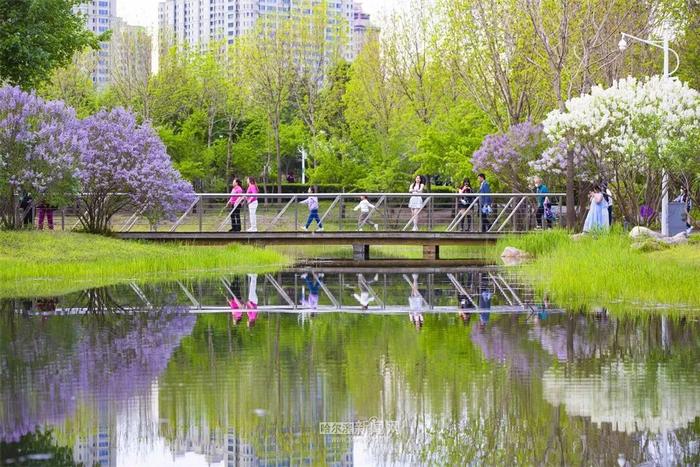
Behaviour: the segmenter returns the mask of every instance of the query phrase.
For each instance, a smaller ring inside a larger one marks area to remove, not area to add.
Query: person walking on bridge
[[[306,224],[302,228],[302,230],[306,231],[314,220],[316,221],[318,227],[317,231],[322,232],[323,230],[322,222],[319,216],[319,204],[317,196],[309,196],[308,198],[299,202],[302,204],[306,204],[309,209],[309,215]],[[310,187],[307,192],[311,195],[315,194],[316,191],[314,187]]]
[[[250,227],[247,232],[257,232],[257,221],[256,212],[257,214],[258,201],[256,196],[250,196],[245,199],[248,205],[250,220]],[[255,179],[250,176],[247,179],[247,187],[246,194],[253,195],[258,194],[259,192]]]
[[[368,200],[366,196],[363,195],[359,204],[353,208],[354,211],[360,210],[360,214],[358,218],[357,230],[362,231],[364,225],[370,221],[371,213],[375,209],[375,205],[371,204]],[[373,222],[374,229],[378,231],[379,225]]]
[[[231,196],[229,200],[227,205],[233,208],[231,212],[231,224],[232,226],[229,232],[241,232],[240,206],[243,201],[242,197],[238,195],[243,193],[240,179],[234,178],[232,185]]]

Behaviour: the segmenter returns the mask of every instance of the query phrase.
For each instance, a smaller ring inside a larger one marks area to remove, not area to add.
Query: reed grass
[[[64,232],[33,232],[0,232],[0,297],[19,297],[56,295],[86,288],[135,281],[173,280],[186,277],[225,273],[265,272],[279,269],[290,264],[290,259],[277,251],[240,245],[214,246],[200,246],[144,243],[120,240],[94,235]]]
[[[631,248],[632,240],[623,232],[616,230],[608,234],[587,235],[575,242],[565,231],[538,232],[515,238],[504,239],[498,244],[518,247],[534,255],[537,259],[523,265],[522,269],[540,291],[549,293],[551,299],[559,305],[574,307],[602,306],[616,311],[637,312],[642,309],[700,311],[700,246],[697,242],[647,254]]]

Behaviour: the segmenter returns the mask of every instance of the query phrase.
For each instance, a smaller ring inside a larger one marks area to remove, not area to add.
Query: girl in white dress
[[[421,176],[417,175],[414,181],[409,188],[409,192],[415,196],[410,196],[409,205],[410,210],[411,208],[413,223],[413,231],[418,231],[418,219],[420,211],[422,207],[423,201],[421,196],[416,196],[423,193],[425,186]]]

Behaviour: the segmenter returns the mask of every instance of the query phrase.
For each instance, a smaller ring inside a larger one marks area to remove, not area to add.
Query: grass
[[[229,273],[262,272],[276,270],[291,263],[288,257],[276,251],[239,245],[217,246],[197,246],[144,243],[119,240],[95,235],[61,232],[0,232],[0,297],[17,297],[57,295],[87,288],[136,281],[172,280],[197,275],[206,275],[224,272]]]
[[[536,257],[535,261],[522,265],[522,269],[534,282],[541,291],[548,292],[555,303],[569,307],[604,306],[612,310],[630,312],[651,308],[700,310],[700,246],[697,242],[650,253],[639,252],[631,248],[632,242],[625,233],[618,231],[599,236],[587,235],[575,242],[565,231],[554,231],[531,233],[521,237],[500,240],[499,249],[507,245],[523,249]]]

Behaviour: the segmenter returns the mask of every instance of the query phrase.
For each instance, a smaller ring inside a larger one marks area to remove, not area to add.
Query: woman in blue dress
[[[589,195],[591,202],[589,210],[584,224],[583,231],[588,232],[599,230],[609,230],[609,219],[608,204],[600,187],[596,185],[593,190]]]

